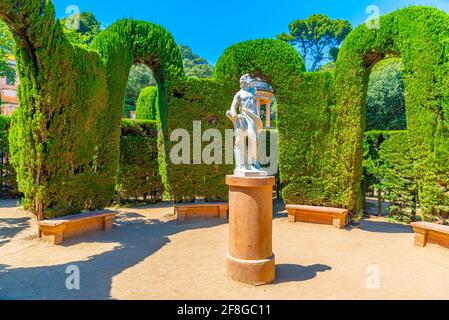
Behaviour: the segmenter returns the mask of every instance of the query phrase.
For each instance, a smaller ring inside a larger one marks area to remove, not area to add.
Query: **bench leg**
[[[180,208],[178,208],[177,213],[177,220],[180,221],[184,221],[186,218],[186,211],[184,209]]]
[[[63,242],[63,232],[61,231],[57,231],[59,232],[55,232],[53,236],[53,243],[56,245],[62,244]]]
[[[222,208],[218,209],[220,210],[220,219],[222,220],[226,220],[228,217],[228,209],[226,208]]]
[[[414,240],[414,242],[415,246],[424,247],[427,243],[427,232],[423,233],[415,233]]]
[[[345,219],[341,218],[338,218],[334,217],[333,220],[333,226],[337,228],[342,229],[345,227],[346,223],[345,224]]]
[[[296,222],[296,210],[294,210],[290,209],[289,211],[288,209],[288,222]]]
[[[107,232],[112,231],[113,227],[113,217],[105,217],[104,222],[104,231]]]

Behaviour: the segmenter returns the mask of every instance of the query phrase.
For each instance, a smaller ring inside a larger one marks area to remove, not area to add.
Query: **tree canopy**
[[[65,18],[61,19],[61,23],[65,26],[66,29],[77,32],[77,36],[72,34],[73,38],[78,38],[80,41],[88,44],[92,42],[93,38],[101,32],[101,23],[97,20],[96,16],[92,13],[85,11],[85,12],[73,14]]]
[[[196,78],[212,78],[213,68],[207,60],[192,52],[191,48],[185,45],[180,45],[180,47],[183,59],[183,63],[186,76]]]
[[[381,61],[374,66],[370,76],[367,94],[367,131],[374,130],[402,130],[406,129],[405,101],[404,90],[404,80],[401,71],[402,64],[400,58],[390,58]]]
[[[330,61],[335,61],[338,55],[339,47],[343,41],[352,29],[350,21],[341,19],[331,19],[327,16],[322,14],[314,14],[306,19],[296,20],[289,24],[289,32],[277,35],[278,39],[288,42],[298,50],[305,61],[310,71],[315,71]]]
[[[7,26],[0,20],[0,77],[5,77],[9,81],[14,81],[15,77],[15,70],[9,65],[8,61],[8,57],[14,53],[14,41],[10,32]]]

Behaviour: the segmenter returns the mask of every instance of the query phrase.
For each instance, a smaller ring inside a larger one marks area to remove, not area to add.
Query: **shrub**
[[[0,116],[0,196],[6,198],[16,197],[20,195],[17,184],[16,179],[16,174],[14,169],[9,161],[9,148],[8,133],[10,125],[10,118],[5,116]]]
[[[136,119],[151,120],[157,120],[158,102],[158,87],[147,87],[142,90],[140,94],[137,102],[136,111]]]
[[[155,121],[143,120],[138,121],[134,120],[124,119],[122,122],[122,131],[120,143],[120,167],[117,186],[117,194],[120,201],[127,200],[137,199],[141,197],[145,200],[150,196],[154,201],[157,197],[157,195],[162,188],[162,184],[158,170],[158,155],[157,138],[158,126]]]
[[[389,216],[397,221],[410,222],[416,220],[416,213],[418,197],[418,186],[415,175],[414,168],[415,159],[413,158],[413,154],[409,152],[410,146],[409,136],[407,131],[370,131],[365,134],[364,148],[363,173],[364,171],[363,179],[365,186],[377,189],[380,202],[385,201],[389,203],[388,212]]]

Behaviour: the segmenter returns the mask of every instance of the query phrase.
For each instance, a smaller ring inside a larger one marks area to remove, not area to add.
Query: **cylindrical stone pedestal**
[[[227,271],[228,275],[232,280],[255,285],[260,285],[272,282],[275,278],[275,260],[272,248],[272,217],[273,205],[272,192],[275,181],[275,177],[242,177],[234,176],[226,176],[226,182],[229,187],[229,247],[227,257]]]

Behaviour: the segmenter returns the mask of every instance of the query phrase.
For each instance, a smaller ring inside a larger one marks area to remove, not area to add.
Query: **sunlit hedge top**
[[[242,42],[228,47],[217,62],[214,71],[214,78],[219,79],[227,79],[235,81],[243,74],[248,73],[261,76],[275,88],[283,85],[283,82],[290,76],[298,75],[305,71],[305,65],[303,59],[295,49],[290,45],[280,40],[266,39],[259,39]]]

